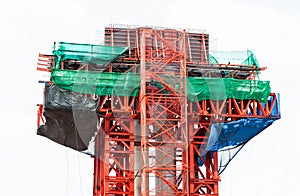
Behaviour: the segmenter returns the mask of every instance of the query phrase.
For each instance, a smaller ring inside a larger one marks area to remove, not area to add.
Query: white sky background
[[[110,23],[132,24],[203,29],[212,37],[217,39],[215,48],[221,50],[244,50],[249,49],[254,52],[262,66],[269,66],[262,78],[271,80],[272,92],[281,92],[281,104],[282,118],[247,144],[231,163],[221,176],[220,191],[220,196],[282,196],[300,195],[299,185],[300,167],[300,135],[298,125],[298,113],[300,109],[298,98],[300,79],[299,75],[300,69],[299,51],[300,41],[300,2],[296,0],[275,1],[217,0],[206,1],[194,0],[172,0],[133,1],[59,0],[44,1],[32,0],[27,1],[15,0],[0,2],[0,39],[2,67],[1,65],[0,142],[0,195],[9,196],[29,195],[34,196],[92,196],[93,161],[89,156],[83,155],[36,135],[36,104],[41,102],[42,92],[37,80],[36,65],[38,52],[51,51],[54,41],[60,41],[86,43],[94,43],[96,29],[102,29]]]

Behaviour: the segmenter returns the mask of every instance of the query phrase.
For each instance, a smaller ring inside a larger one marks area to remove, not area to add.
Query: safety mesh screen
[[[53,52],[55,59],[55,66],[56,68],[60,68],[60,62],[67,60],[77,60],[83,62],[91,63],[102,64],[106,65],[120,57],[123,54],[129,49],[128,47],[112,46],[97,45],[87,44],[67,43],[65,42],[59,42],[54,44],[54,48]]]
[[[62,88],[79,93],[83,93],[103,95],[137,96],[138,94],[140,79],[138,74],[126,73],[100,72],[80,70],[68,70],[52,69],[51,79],[54,84]],[[197,101],[209,99],[218,100],[229,98],[234,98],[243,100],[246,99],[254,99],[265,103],[271,91],[269,81],[249,80],[243,80],[231,78],[216,78],[194,77],[187,77],[187,93],[190,101]],[[157,82],[156,83],[158,87],[162,85]]]
[[[222,51],[210,50],[209,53],[209,62],[212,64],[232,64],[251,65],[255,65],[258,67],[259,67],[259,63],[258,63],[257,59],[252,51],[248,50],[244,51]]]

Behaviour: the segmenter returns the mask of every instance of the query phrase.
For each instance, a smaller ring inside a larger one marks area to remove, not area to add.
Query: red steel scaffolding
[[[191,33],[168,29],[140,28],[136,29],[111,27],[105,29],[105,44],[113,46],[129,46],[130,48],[128,56],[120,60],[124,63],[136,62],[130,71],[140,74],[141,82],[138,100],[131,97],[112,97],[104,100],[109,102],[110,107],[106,109],[106,116],[102,127],[104,134],[99,134],[97,145],[102,146],[96,148],[104,153],[95,159],[94,196],[107,195],[204,195],[219,195],[218,183],[220,179],[218,173],[218,152],[208,152],[204,154],[199,150],[199,146],[205,146],[210,132],[209,126],[214,122],[226,122],[226,119],[237,120],[241,118],[256,117],[262,118],[270,116],[276,101],[276,94],[271,94],[273,101],[266,105],[254,100],[238,100],[230,98],[221,101],[207,100],[196,102],[188,102],[186,88],[187,66],[197,63],[196,69],[205,68],[208,64],[208,35],[203,33]],[[197,158],[204,162],[203,166],[198,165]],[[113,99],[118,100],[118,106],[114,106]],[[158,82],[163,85],[158,88],[154,81]],[[250,76],[254,76],[255,72],[252,68]],[[207,75],[210,75],[211,66],[207,71]],[[249,114],[250,109],[253,113]]]
[[[107,71],[114,72],[126,72],[138,73],[140,77],[139,97],[111,95],[99,96],[99,117],[101,124],[97,132],[95,142],[94,171],[94,181],[93,196],[100,196],[108,195],[125,196],[133,195],[138,196],[168,195],[172,196],[195,195],[215,196],[219,195],[218,152],[201,152],[201,147],[207,144],[210,131],[210,125],[214,123],[234,121],[243,118],[266,118],[270,117],[277,101],[276,94],[271,93],[269,101],[264,104],[256,100],[239,100],[232,98],[221,100],[204,100],[196,102],[192,102],[187,99],[187,80],[190,70],[203,70],[204,76],[210,76],[214,74],[212,70],[220,68],[237,71],[243,70],[249,73],[248,79],[254,79],[257,69],[254,67],[242,68],[238,65],[218,65],[210,66],[208,60],[209,45],[208,40],[208,34],[202,33],[193,33],[183,30],[148,28],[128,28],[112,26],[105,28],[105,45],[116,46],[129,46],[128,53],[109,65]],[[40,55],[41,61],[46,64],[54,60],[52,56]],[[38,124],[43,120],[42,111],[42,105],[40,105],[38,115]],[[203,164],[198,164],[200,159]]]

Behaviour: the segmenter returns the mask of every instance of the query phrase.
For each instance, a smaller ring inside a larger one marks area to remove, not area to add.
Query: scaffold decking
[[[141,196],[167,195],[174,196],[195,195],[215,196],[219,195],[219,187],[220,175],[235,156],[246,143],[280,118],[279,95],[271,92],[270,82],[257,79],[260,73],[266,67],[260,67],[254,53],[250,50],[225,52],[209,50],[209,35],[204,33],[190,33],[184,30],[144,27],[129,28],[109,26],[105,30],[105,45],[84,44],[60,42],[55,43],[52,55],[39,54],[38,70],[51,72],[50,80],[45,82],[44,104],[39,104],[37,133],[65,146],[92,156],[94,160],[94,196],[114,195],[127,196],[132,195]]]

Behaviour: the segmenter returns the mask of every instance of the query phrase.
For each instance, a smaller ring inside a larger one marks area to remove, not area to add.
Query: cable
[[[67,174],[66,181],[66,196],[69,196],[69,160],[67,150],[67,148],[65,148],[65,152],[66,162],[67,173],[66,176]]]
[[[80,164],[79,155],[80,152],[77,150],[77,156],[78,170],[79,178],[80,190],[81,196],[83,196],[82,185],[81,168]],[[78,136],[76,130],[77,129],[73,129],[75,130],[75,138],[76,148],[79,149],[78,140]]]
[[[81,167],[79,157],[79,153],[81,152],[77,152],[78,167],[79,169],[79,178],[80,188],[81,196],[83,196],[82,183],[81,171]]]

